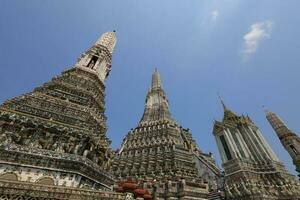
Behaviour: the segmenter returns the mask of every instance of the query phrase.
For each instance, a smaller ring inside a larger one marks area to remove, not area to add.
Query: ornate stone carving
[[[0,165],[6,166],[3,170],[9,170],[16,173],[21,179],[16,183],[2,183],[0,177],[0,194],[10,198],[20,197],[26,193],[23,198],[47,199],[43,192],[47,191],[55,199],[65,199],[74,193],[87,193],[83,196],[79,195],[73,199],[119,199],[120,195],[107,193],[102,191],[110,190],[114,180],[112,176],[104,171],[108,159],[110,142],[106,136],[106,118],[104,112],[105,83],[103,78],[107,73],[102,74],[94,69],[96,62],[93,54],[99,54],[98,59],[106,61],[106,67],[110,69],[111,56],[113,45],[107,41],[101,45],[97,43],[85,53],[72,69],[67,70],[60,75],[31,92],[6,101],[0,107]],[[38,186],[43,184],[60,186],[53,188]],[[85,188],[90,190],[85,192],[73,187]],[[27,172],[22,171],[25,166],[29,167]],[[40,187],[37,191],[34,187]],[[111,38],[115,42],[115,38]]]
[[[221,154],[224,170],[225,168],[225,190],[227,198],[235,200],[248,199],[298,199],[298,192],[300,189],[295,182],[296,181],[293,176],[288,173],[262,135],[258,128],[252,121],[249,116],[238,116],[226,107],[222,100],[222,102],[224,109],[224,117],[222,122],[215,121],[213,133],[214,133]],[[291,183],[293,183],[293,187],[291,187]]]
[[[209,190],[216,191],[218,187],[215,178],[220,179],[221,175],[220,171],[214,162],[210,155],[202,153],[198,148],[188,129],[183,129],[171,116],[168,101],[164,92],[158,71],[156,70],[152,76],[152,82],[151,87],[147,95],[144,113],[137,127],[129,132],[126,136],[120,149],[116,154],[111,165],[111,170],[120,181],[130,177],[145,183],[150,182],[149,186],[154,194],[158,198],[171,198],[202,199],[208,198]],[[152,181],[158,182],[164,187],[160,187],[156,184],[150,184]],[[204,173],[210,174],[209,178],[204,180]],[[179,188],[170,188],[170,184],[176,184]],[[205,185],[205,189],[201,188],[200,184]]]

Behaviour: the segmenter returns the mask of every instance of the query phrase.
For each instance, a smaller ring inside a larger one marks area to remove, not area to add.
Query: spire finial
[[[157,68],[156,67],[152,76],[152,88],[162,87],[160,86],[162,86],[161,82],[160,75]]]
[[[150,124],[163,123],[171,123],[175,124],[176,122],[172,119],[171,114],[169,108],[169,104],[165,93],[162,87],[162,85],[159,72],[158,72],[157,68],[154,68],[154,72],[152,74],[152,81],[150,89],[146,97],[144,112],[143,116],[139,123],[139,126],[143,126],[145,124],[152,125]]]
[[[225,104],[223,99],[219,93],[218,92],[218,96],[220,100],[224,110],[227,110],[227,108]]]

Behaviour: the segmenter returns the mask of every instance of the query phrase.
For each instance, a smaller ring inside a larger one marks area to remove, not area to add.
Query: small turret
[[[266,112],[266,117],[272,127],[276,133],[285,149],[286,149],[292,158],[297,171],[299,174],[298,176],[300,177],[300,138],[291,130],[290,130],[280,117],[274,113],[264,108],[265,114]]]
[[[117,41],[115,32],[117,31],[113,31],[111,32],[107,32],[101,35],[101,37],[97,40],[95,44],[97,45],[101,45],[107,48],[110,53],[112,54]]]
[[[81,56],[75,66],[76,67],[91,73],[96,74],[103,83],[104,83],[109,74],[111,70],[112,54],[117,41],[115,33],[115,31],[111,32],[107,32],[101,35],[101,36],[91,48],[81,55]]]

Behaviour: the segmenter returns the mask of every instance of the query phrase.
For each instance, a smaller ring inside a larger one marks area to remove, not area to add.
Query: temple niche
[[[14,181],[18,181],[18,177],[17,174],[16,174],[12,172],[7,172],[0,174],[0,180],[5,180]]]
[[[43,177],[39,179],[35,182],[38,184],[47,185],[54,185],[54,181],[53,178],[49,177]]]
[[[93,69],[98,59],[96,56],[93,56],[91,60],[88,65],[88,68]]]

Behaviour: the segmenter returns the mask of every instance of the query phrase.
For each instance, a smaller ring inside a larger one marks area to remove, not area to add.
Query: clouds
[[[216,21],[220,14],[218,10],[213,10],[211,13],[211,21],[214,22]]]
[[[258,22],[251,25],[250,32],[246,33],[243,38],[244,40],[244,48],[243,52],[245,59],[247,59],[256,52],[257,49],[260,43],[265,39],[270,38],[272,30],[273,24],[274,23],[270,20],[266,20],[268,21]]]

